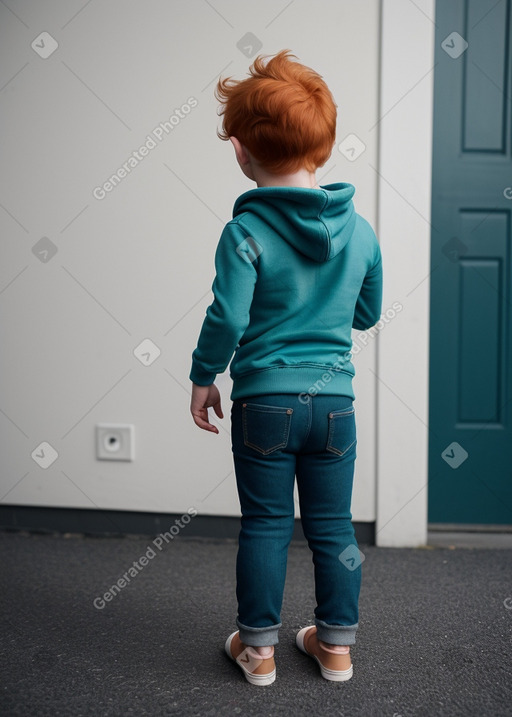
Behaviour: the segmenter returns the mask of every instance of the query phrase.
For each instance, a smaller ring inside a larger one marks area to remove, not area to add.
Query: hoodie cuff
[[[195,363],[193,363],[192,368],[190,372],[189,379],[194,383],[201,386],[208,386],[214,383],[217,374],[205,370],[200,367]]]

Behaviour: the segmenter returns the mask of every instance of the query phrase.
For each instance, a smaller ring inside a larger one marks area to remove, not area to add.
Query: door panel
[[[512,523],[512,439],[511,416],[512,357],[511,256],[512,164],[511,153],[511,22],[510,1],[480,0],[454,0],[436,3],[436,49],[435,54],[432,210],[429,465],[429,522],[507,524]]]

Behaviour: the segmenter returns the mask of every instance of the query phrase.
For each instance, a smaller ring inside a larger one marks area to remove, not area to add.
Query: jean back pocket
[[[245,402],[242,405],[243,444],[265,455],[286,447],[288,442],[293,409],[284,407]]]
[[[331,452],[341,456],[347,453],[356,443],[355,409],[353,407],[332,411],[328,414],[328,435],[326,449]]]

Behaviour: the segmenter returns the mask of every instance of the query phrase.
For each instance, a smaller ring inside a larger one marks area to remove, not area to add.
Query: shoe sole
[[[227,639],[225,645],[225,651],[229,658],[241,668],[247,681],[251,684],[261,686],[270,685],[275,681],[276,677],[276,668],[270,673],[263,675],[254,674],[250,672],[234,658],[231,652],[231,643],[233,638],[237,633],[239,631],[234,631]]]
[[[296,636],[296,644],[299,650],[305,654],[315,659],[320,668],[321,673],[323,678],[332,681],[347,681],[353,676],[353,664],[347,670],[341,671],[337,671],[324,667],[316,655],[313,655],[305,650],[304,641],[305,635],[311,628],[311,626],[307,626],[299,631]]]

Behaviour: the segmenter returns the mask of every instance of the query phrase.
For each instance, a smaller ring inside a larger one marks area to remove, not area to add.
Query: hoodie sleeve
[[[214,300],[207,309],[196,347],[192,354],[192,366],[189,377],[191,381],[199,385],[209,386],[215,381],[216,375],[225,371],[241,338],[249,323],[249,316],[257,275],[257,257],[261,248],[253,238],[248,236],[237,222],[229,222],[222,232],[215,254],[215,265],[216,275],[212,285]]]
[[[358,298],[355,309],[353,324],[353,328],[357,330],[365,330],[370,328],[376,324],[379,320],[382,308],[382,259],[379,245],[375,237],[375,244],[376,248],[374,256],[374,261],[372,266],[368,271],[364,279]]]

